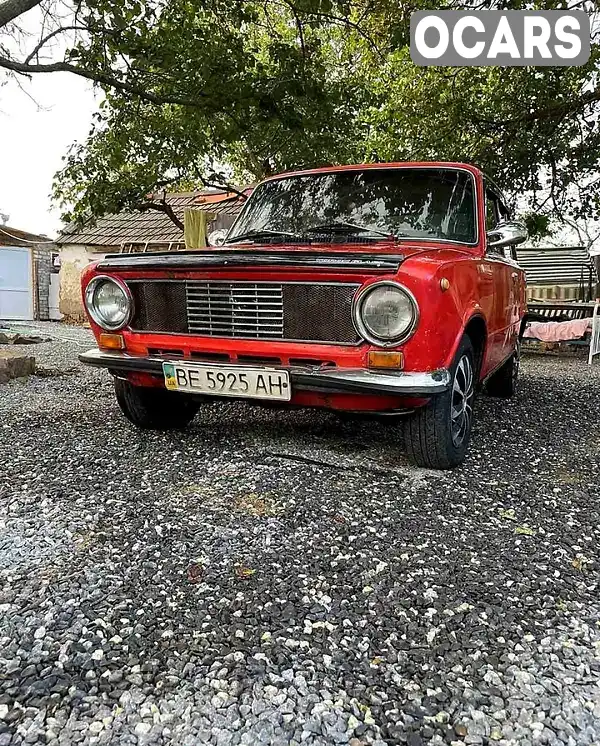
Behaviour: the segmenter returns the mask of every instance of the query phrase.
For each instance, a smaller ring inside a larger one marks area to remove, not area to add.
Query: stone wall
[[[49,296],[50,276],[51,260],[53,244],[40,244],[33,247],[32,252],[32,256],[34,267],[34,279],[35,283],[34,292],[34,318],[41,320],[49,320]]]
[[[106,254],[94,251],[93,248],[81,245],[68,245],[60,248],[60,293],[59,308],[61,313],[67,318],[78,321],[86,321],[81,293],[81,272],[90,262],[102,259]]]

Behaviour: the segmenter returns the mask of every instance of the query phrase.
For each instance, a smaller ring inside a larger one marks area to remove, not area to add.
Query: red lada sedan
[[[208,397],[233,397],[280,406],[323,407],[337,411],[405,415],[405,449],[414,463],[426,467],[452,469],[464,459],[470,439],[475,391],[485,385],[489,394],[506,397],[513,395],[518,371],[520,334],[526,309],[524,274],[515,260],[514,246],[526,239],[524,226],[511,220],[502,192],[476,168],[467,164],[439,162],[344,166],[282,174],[260,183],[245,204],[224,245],[200,251],[114,255],[88,266],[82,276],[83,298],[99,346],[79,357],[85,363],[106,368],[113,374],[117,400],[125,416],[140,428],[185,428]]]

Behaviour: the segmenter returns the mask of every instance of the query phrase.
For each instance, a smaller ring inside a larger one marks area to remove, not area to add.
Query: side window
[[[487,188],[486,191],[486,231],[493,230],[497,225],[510,219],[510,214],[505,204],[496,193]],[[488,246],[488,252],[502,256],[506,258],[515,258],[514,253],[514,247],[509,247],[497,248]]]
[[[497,201],[497,205],[500,222],[506,222],[511,220],[511,215],[506,205],[502,200],[498,199]],[[502,255],[507,259],[517,261],[516,247],[513,245],[504,247],[501,251]]]
[[[486,191],[486,230],[489,231],[496,227],[498,223],[498,215],[497,198],[488,188]]]
[[[488,189],[486,189],[486,231],[490,231],[494,229],[500,221],[499,220],[499,215],[498,200],[495,194]],[[499,250],[488,246],[488,252],[491,253],[496,254],[500,253]]]
[[[509,221],[511,218],[510,213],[505,203],[501,200],[497,198],[497,207],[500,221],[502,222]]]

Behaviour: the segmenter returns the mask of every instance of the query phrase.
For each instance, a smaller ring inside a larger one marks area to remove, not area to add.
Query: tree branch
[[[379,48],[375,41],[356,23],[347,18],[336,16],[328,13],[312,11],[311,15],[329,20],[334,23],[352,28],[368,43],[374,53],[382,60],[384,59],[384,55]]]
[[[303,14],[308,17],[321,18],[328,20],[337,25],[346,26],[353,29],[368,43],[372,50],[383,60],[383,54],[375,42],[364,30],[361,26],[348,18],[334,15],[330,13],[313,10],[308,10]],[[292,0],[282,0],[283,4],[287,6],[297,19],[301,12],[294,4]]]
[[[71,26],[59,27],[51,32],[39,41],[35,47],[25,60],[23,64],[27,65],[34,59],[46,43],[56,36],[66,31],[79,30],[84,31],[88,30],[87,27],[71,25]]]
[[[302,23],[294,6],[290,5],[290,9],[294,17],[295,22],[298,32],[300,45],[301,47],[303,58],[306,62],[307,56],[307,52],[305,43],[304,34]]]
[[[234,187],[230,184],[224,181],[217,183],[209,181],[200,176],[200,180],[205,188],[225,189],[229,192],[233,193],[239,196],[241,200],[245,201],[247,199],[248,195]]]
[[[221,190],[225,189],[239,196],[242,201],[246,200],[248,196],[242,191],[233,186],[222,176],[213,170],[209,177],[204,177],[201,171],[196,164],[192,164],[197,178],[205,188],[213,188]]]
[[[6,0],[0,3],[0,28],[5,26],[27,11],[41,4],[41,0]]]
[[[472,117],[477,123],[490,125],[496,127],[503,127],[509,125],[515,125],[550,119],[560,118],[579,111],[589,105],[600,101],[600,87],[594,90],[586,92],[577,98],[569,101],[558,102],[546,107],[530,112],[524,113],[516,117],[502,120],[489,120],[480,118],[475,115]]]
[[[150,201],[144,202],[138,205],[137,204],[137,209],[141,211],[153,210],[164,213],[181,231],[184,231],[184,224],[175,213],[172,206],[166,202],[166,192],[164,192],[160,202]]]
[[[192,107],[200,107],[200,101],[172,94],[155,94],[146,89],[118,79],[112,75],[99,71],[91,71],[63,62],[59,62],[47,64],[37,64],[33,65],[14,61],[4,58],[0,58],[0,67],[25,75],[41,73],[68,72],[119,91],[133,95],[156,105],[171,104]],[[208,98],[208,94],[198,91],[197,96],[204,99]]]

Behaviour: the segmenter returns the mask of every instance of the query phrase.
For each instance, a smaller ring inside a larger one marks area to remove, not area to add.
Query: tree
[[[69,18],[60,19],[56,5],[47,8],[48,25],[30,50],[4,44],[0,50],[0,66],[17,75],[68,71],[95,81],[106,94],[87,143],[71,150],[56,185],[56,197],[75,207],[68,217],[79,217],[144,204],[145,193],[186,184],[227,184],[227,175],[243,174],[244,178],[257,179],[282,166],[307,162],[327,163],[333,158],[348,157],[349,124],[355,117],[347,84],[332,72],[335,42],[353,22],[348,15],[338,15],[335,4],[327,0],[299,0],[299,8],[286,0],[259,2],[216,0],[188,1],[90,0],[73,7]],[[52,59],[52,43],[60,38],[66,47],[61,59]]]
[[[69,17],[60,17],[55,0],[46,0],[46,20],[39,39],[26,51],[18,44],[0,44],[0,65],[14,75],[37,74],[66,70],[94,81],[106,93],[88,141],[72,149],[56,181],[55,196],[71,208],[67,217],[74,218],[145,204],[144,195],[183,184],[226,184],[233,180],[256,180],[277,170],[353,161],[449,159],[478,163],[513,195],[528,194],[528,209],[537,215],[598,214],[595,196],[599,163],[598,86],[599,46],[593,43],[589,64],[579,68],[417,68],[410,60],[408,48],[411,11],[440,5],[429,1],[400,4],[394,0],[87,0],[72,6]],[[484,2],[476,8],[521,8],[520,2]],[[587,184],[575,203],[570,196],[573,183]],[[0,1],[0,20],[7,15],[5,6],[19,6],[19,0]],[[536,7],[551,9],[564,5],[556,0],[541,0]],[[446,8],[473,8],[473,3],[448,0]],[[61,38],[64,51],[57,59],[54,43]],[[593,3],[577,2],[577,6],[591,10]]]
[[[329,69],[322,58],[330,49],[321,49],[317,33],[307,28],[303,33],[304,50],[295,43],[289,15],[266,15],[261,8],[249,22],[243,16],[225,21],[224,14],[212,9],[202,17],[186,3],[170,3],[159,19],[160,28],[144,46],[144,71],[140,74],[155,91],[166,87],[191,103],[158,105],[148,99],[109,90],[92,135],[83,146],[73,149],[58,180],[57,195],[76,205],[77,213],[135,205],[146,192],[186,184],[222,186],[235,179],[258,180],[278,169],[308,162],[325,163],[339,156],[348,140],[348,121],[353,116],[345,99],[346,91],[338,81],[326,78]],[[245,3],[239,14],[248,14],[251,4]]]
[[[549,230],[550,238],[544,237],[544,241],[553,246],[560,246],[575,244],[586,248],[589,252],[593,251],[600,241],[600,220],[596,217],[600,211],[597,203],[593,210],[574,209],[568,214],[563,214],[550,221]],[[573,205],[581,206],[589,197],[590,191],[595,192],[586,184],[574,184],[568,189],[569,198]],[[600,197],[594,194],[595,199],[600,203]]]
[[[40,0],[6,0],[0,4],[0,28],[5,27],[27,11],[39,5],[40,5]]]
[[[373,125],[368,143],[371,157],[384,159],[407,158],[462,160],[477,163],[509,191],[514,200],[525,192],[529,195],[530,209],[558,215],[578,208],[593,213],[599,206],[592,200],[597,183],[599,161],[598,92],[588,88],[598,65],[597,57],[584,68],[463,68],[447,71],[429,68],[416,74],[401,53],[392,62],[381,84],[387,88],[383,105],[371,113]],[[589,188],[579,191],[577,201],[573,201],[568,185],[585,182]]]

